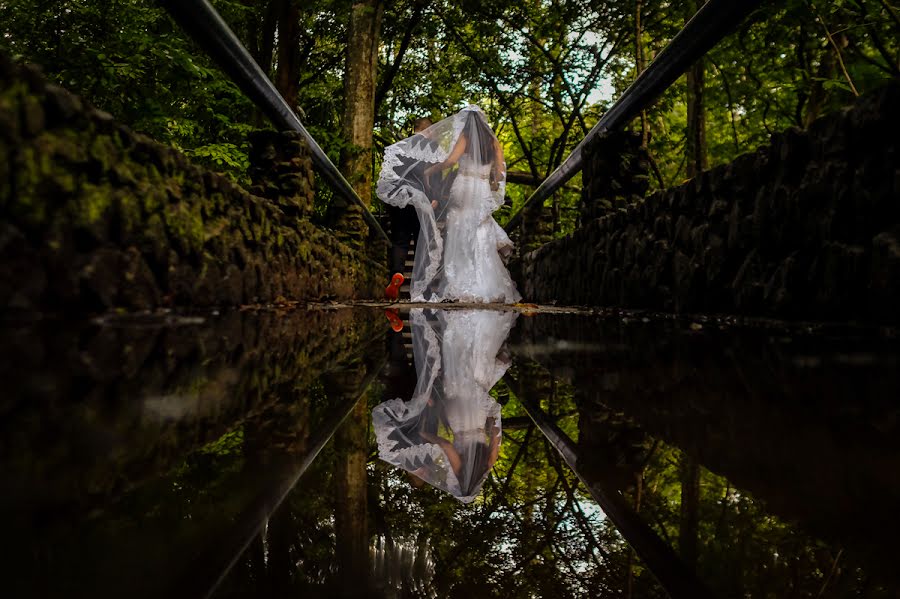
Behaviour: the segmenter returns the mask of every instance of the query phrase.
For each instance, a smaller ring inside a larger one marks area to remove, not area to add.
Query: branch
[[[736,127],[736,117],[734,109],[734,104],[729,84],[725,74],[715,61],[707,57],[710,63],[714,67],[721,77],[723,85],[723,89],[725,93],[731,118],[731,127],[733,135],[733,139],[736,153],[740,151],[740,148],[738,134]]]
[[[840,49],[834,40],[823,18],[818,12],[811,1],[809,5],[816,18],[822,26],[828,41],[834,49],[837,59],[846,80],[850,87],[852,92],[856,96],[860,96],[848,72],[844,63]]]
[[[424,3],[420,2],[414,6],[413,14],[408,24],[406,29],[396,56],[388,71],[384,76],[376,92],[375,101],[376,113],[378,109],[391,86],[400,68],[403,59],[412,39],[412,35],[421,20],[421,16],[424,9]]]
[[[897,10],[893,7],[885,0],[880,0],[880,2],[887,11],[897,25],[900,28],[900,15]]]

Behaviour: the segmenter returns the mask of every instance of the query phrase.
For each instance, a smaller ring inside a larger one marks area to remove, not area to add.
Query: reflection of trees
[[[479,499],[467,507],[429,485],[418,489],[406,473],[377,461],[373,438],[368,439],[366,491],[367,515],[364,527],[357,521],[351,533],[365,532],[372,595],[393,597],[502,596],[506,597],[616,595],[662,598],[662,590],[560,458],[526,416],[518,396],[502,381],[492,393],[504,403],[504,435],[501,456]],[[568,383],[574,370],[526,369],[518,359],[513,374],[540,397],[546,416],[577,443],[579,450],[594,455],[585,466],[611,484],[669,546],[676,548],[689,562],[695,559],[700,576],[720,596],[802,597],[893,596],[858,568],[850,552],[817,540],[770,514],[760,502],[702,466],[679,448],[645,433],[637,417],[632,417],[624,400],[614,408]],[[339,532],[340,512],[352,506],[335,493],[346,448],[328,449],[303,480],[303,491],[292,495],[286,505],[286,516],[269,521],[270,537],[274,526],[286,528],[288,560],[269,560],[267,568],[288,568],[283,587],[316,597],[339,593],[344,533]],[[245,589],[257,589],[249,552],[242,567]],[[369,408],[381,400],[374,392],[369,397]],[[320,392],[337,392],[327,384]],[[358,430],[350,440],[362,438]]]
[[[577,385],[570,400],[579,407],[578,444],[583,449],[599,455],[600,464],[621,480],[621,492],[658,534],[688,562],[696,562],[700,576],[720,596],[801,597],[894,596],[890,574],[867,558],[873,549],[893,547],[870,537],[867,555],[838,543],[841,538],[860,539],[854,523],[870,526],[873,516],[843,521],[838,513],[864,515],[868,507],[881,515],[892,484],[891,478],[872,472],[879,463],[896,462],[873,430],[860,437],[847,422],[847,401],[839,395],[849,379],[859,383],[853,396],[862,419],[884,411],[883,393],[898,383],[892,372],[876,380],[866,376],[866,370],[842,371],[833,363],[826,372],[797,369],[790,357],[799,350],[759,333],[729,336],[730,347],[714,336],[659,334],[659,326],[635,327],[626,334],[620,322],[585,324],[581,321],[550,318],[527,320],[524,327],[544,353],[535,354],[543,368],[521,369],[524,356],[516,358],[526,388],[547,388],[546,377]],[[707,463],[760,491],[765,503],[700,465]],[[766,509],[769,502],[786,516],[803,515],[801,522],[831,540],[820,540]],[[555,354],[543,340],[553,335],[579,351]],[[794,340],[803,356],[824,339]],[[852,453],[834,451],[839,435],[852,439]],[[807,409],[813,389],[823,392],[816,411]],[[896,516],[878,519],[887,530],[896,526]],[[828,411],[840,409],[842,424],[838,428]],[[819,475],[826,465],[849,473]],[[867,493],[852,498],[850,489],[867,489]],[[813,355],[831,356],[818,346]],[[643,566],[637,563],[635,574],[639,580]],[[841,352],[847,352],[848,343],[841,339]],[[566,406],[557,392],[555,403]],[[631,596],[645,596],[635,589]]]
[[[334,484],[336,555],[341,582],[346,585],[345,590],[350,591],[364,584],[368,573],[367,484],[366,464],[368,451],[367,430],[369,409],[366,402],[360,401],[337,431],[334,440],[335,451]],[[330,386],[334,394],[354,397],[359,395],[359,385],[365,374],[365,368],[361,364],[343,370],[338,376],[332,377]]]
[[[369,567],[372,596],[410,597],[477,596],[531,597],[538,596],[569,597],[629,593],[633,597],[661,597],[665,596],[644,565],[633,559],[629,548],[536,428],[527,425],[504,432],[502,454],[478,501],[467,507],[431,486],[416,488],[405,473],[378,461],[370,438],[367,486]],[[783,589],[793,589],[797,597],[814,597],[825,587],[825,596],[855,596],[866,583],[863,574],[837,557],[837,549],[818,542],[771,516],[752,498],[702,467],[698,469],[696,504],[697,561],[700,574],[722,596],[784,596]],[[268,525],[288,527],[290,561],[277,562],[290,570],[290,588],[311,596],[335,595],[340,589],[339,538],[335,524],[341,501],[333,498],[336,452],[330,447],[304,478],[304,492],[293,494],[286,505],[289,515]],[[625,499],[633,506],[638,487],[642,489],[640,513],[665,541],[677,549],[681,524],[682,452],[657,440],[643,450],[637,468],[641,485],[626,481],[622,486]],[[556,424],[585,447],[596,446],[579,428],[590,419],[589,435],[599,435],[597,408],[586,409],[572,387],[558,380],[551,387],[546,380],[535,385],[551,393]],[[501,383],[507,402],[503,411],[512,419],[524,414],[517,396]],[[605,418],[623,442],[636,443],[622,416]],[[247,588],[254,588],[252,570],[244,567]],[[889,596],[871,584],[873,597]],[[596,467],[623,482],[602,465]],[[369,407],[379,400],[372,394]],[[632,455],[627,447],[619,455]]]
[[[526,597],[537,595],[567,597],[619,590],[623,579],[626,548],[577,486],[574,477],[564,468],[536,430],[529,427],[506,432],[502,460],[486,484],[483,496],[471,506],[462,506],[454,498],[431,487],[415,488],[405,473],[372,459],[368,466],[368,535],[373,575],[372,589],[377,595],[407,597],[464,595]],[[223,595],[237,595],[250,589],[297,590],[316,597],[340,591],[340,535],[336,524],[342,499],[329,492],[336,487],[341,450],[330,446],[303,478],[303,491],[291,495],[281,511],[268,522],[266,539],[251,548],[221,589]],[[287,572],[275,573],[273,568],[285,568]],[[513,399],[509,409],[518,410]]]
[[[340,408],[321,392],[320,374],[370,354],[363,341],[378,338],[380,331],[365,315],[345,310],[287,314],[230,312],[215,318],[187,319],[166,326],[152,318],[111,317],[108,326],[43,324],[16,327],[1,361],[10,394],[4,396],[3,437],[21,449],[6,453],[0,461],[5,481],[2,505],[8,540],[1,561],[13,576],[10,596],[160,596],[175,587],[179,596],[203,596],[262,520],[247,517],[255,506],[265,508],[268,500],[297,474],[297,466],[329,414]],[[265,582],[265,576],[289,572],[295,563],[289,550],[271,552],[271,547],[291,544],[274,532],[296,528],[290,519],[282,526],[279,514],[271,516],[265,551],[257,542],[245,556],[258,556],[248,564],[253,580]],[[282,558],[281,568],[267,558]]]

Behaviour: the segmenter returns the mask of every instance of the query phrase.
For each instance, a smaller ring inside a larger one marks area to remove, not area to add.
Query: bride
[[[372,421],[381,459],[408,472],[418,479],[449,493],[464,503],[474,502],[498,457],[501,441],[501,406],[489,394],[510,366],[509,354],[503,347],[516,319],[516,313],[490,310],[438,310],[415,308],[410,311],[410,324],[417,381],[412,397],[407,401],[400,397],[389,399],[373,409]]]
[[[511,254],[513,243],[491,216],[504,202],[506,172],[501,145],[491,130],[481,109],[473,104],[457,113],[429,127],[425,131],[386,148],[376,194],[386,203],[400,207],[414,205],[420,222],[411,286],[411,301],[446,301],[515,303],[521,299],[501,257]]]

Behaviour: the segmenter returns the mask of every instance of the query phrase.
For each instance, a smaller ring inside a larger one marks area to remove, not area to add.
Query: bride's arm
[[[425,177],[428,177],[435,172],[440,172],[456,164],[466,149],[467,141],[465,136],[461,135],[447,159],[440,163],[429,167],[423,173]]]
[[[494,140],[495,152],[495,158],[494,167],[498,176],[498,179],[506,174],[506,168],[503,150],[501,145],[498,140]]]
[[[438,435],[422,431],[424,432],[420,432],[420,436],[427,441],[438,445],[444,452],[454,473],[458,476],[462,466],[461,458],[451,442]]]
[[[495,155],[491,170],[491,187],[492,191],[498,191],[500,179],[505,177],[506,172],[506,168],[503,151],[499,141],[495,139],[494,144]]]

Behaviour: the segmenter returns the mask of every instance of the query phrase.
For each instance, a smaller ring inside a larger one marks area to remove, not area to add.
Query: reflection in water
[[[896,337],[862,330],[834,331],[765,327],[690,326],[691,322],[563,314],[514,315],[449,309],[413,312],[410,328],[395,332],[379,310],[316,310],[285,314],[242,312],[176,326],[145,327],[47,323],[0,329],[0,374],[7,393],[0,393],[0,516],[6,531],[0,554],[5,597],[203,597],[227,571],[213,595],[217,597],[519,597],[666,596],[643,560],[589,492],[601,490],[635,513],[719,597],[898,597],[895,541],[900,533],[900,345]],[[430,484],[410,485],[411,471],[378,459],[371,410],[388,417],[387,405],[394,405],[390,448],[436,445],[461,498],[481,494],[469,505]],[[529,403],[573,450],[583,485],[525,411]],[[329,443],[322,444],[357,397],[363,397]],[[308,469],[275,513],[272,507],[307,465]],[[379,375],[385,341],[391,349],[391,367]],[[418,405],[415,427],[396,415]],[[467,474],[462,457],[482,451]],[[499,411],[487,391],[503,408],[501,445]]]
[[[501,349],[516,319],[516,313],[495,311],[414,309],[409,313],[417,384],[409,400],[398,397],[384,402],[374,408],[372,417],[381,459],[410,473],[415,477],[449,493],[465,504],[474,501],[499,454],[501,435],[500,405],[488,394],[510,366],[509,354]]]

